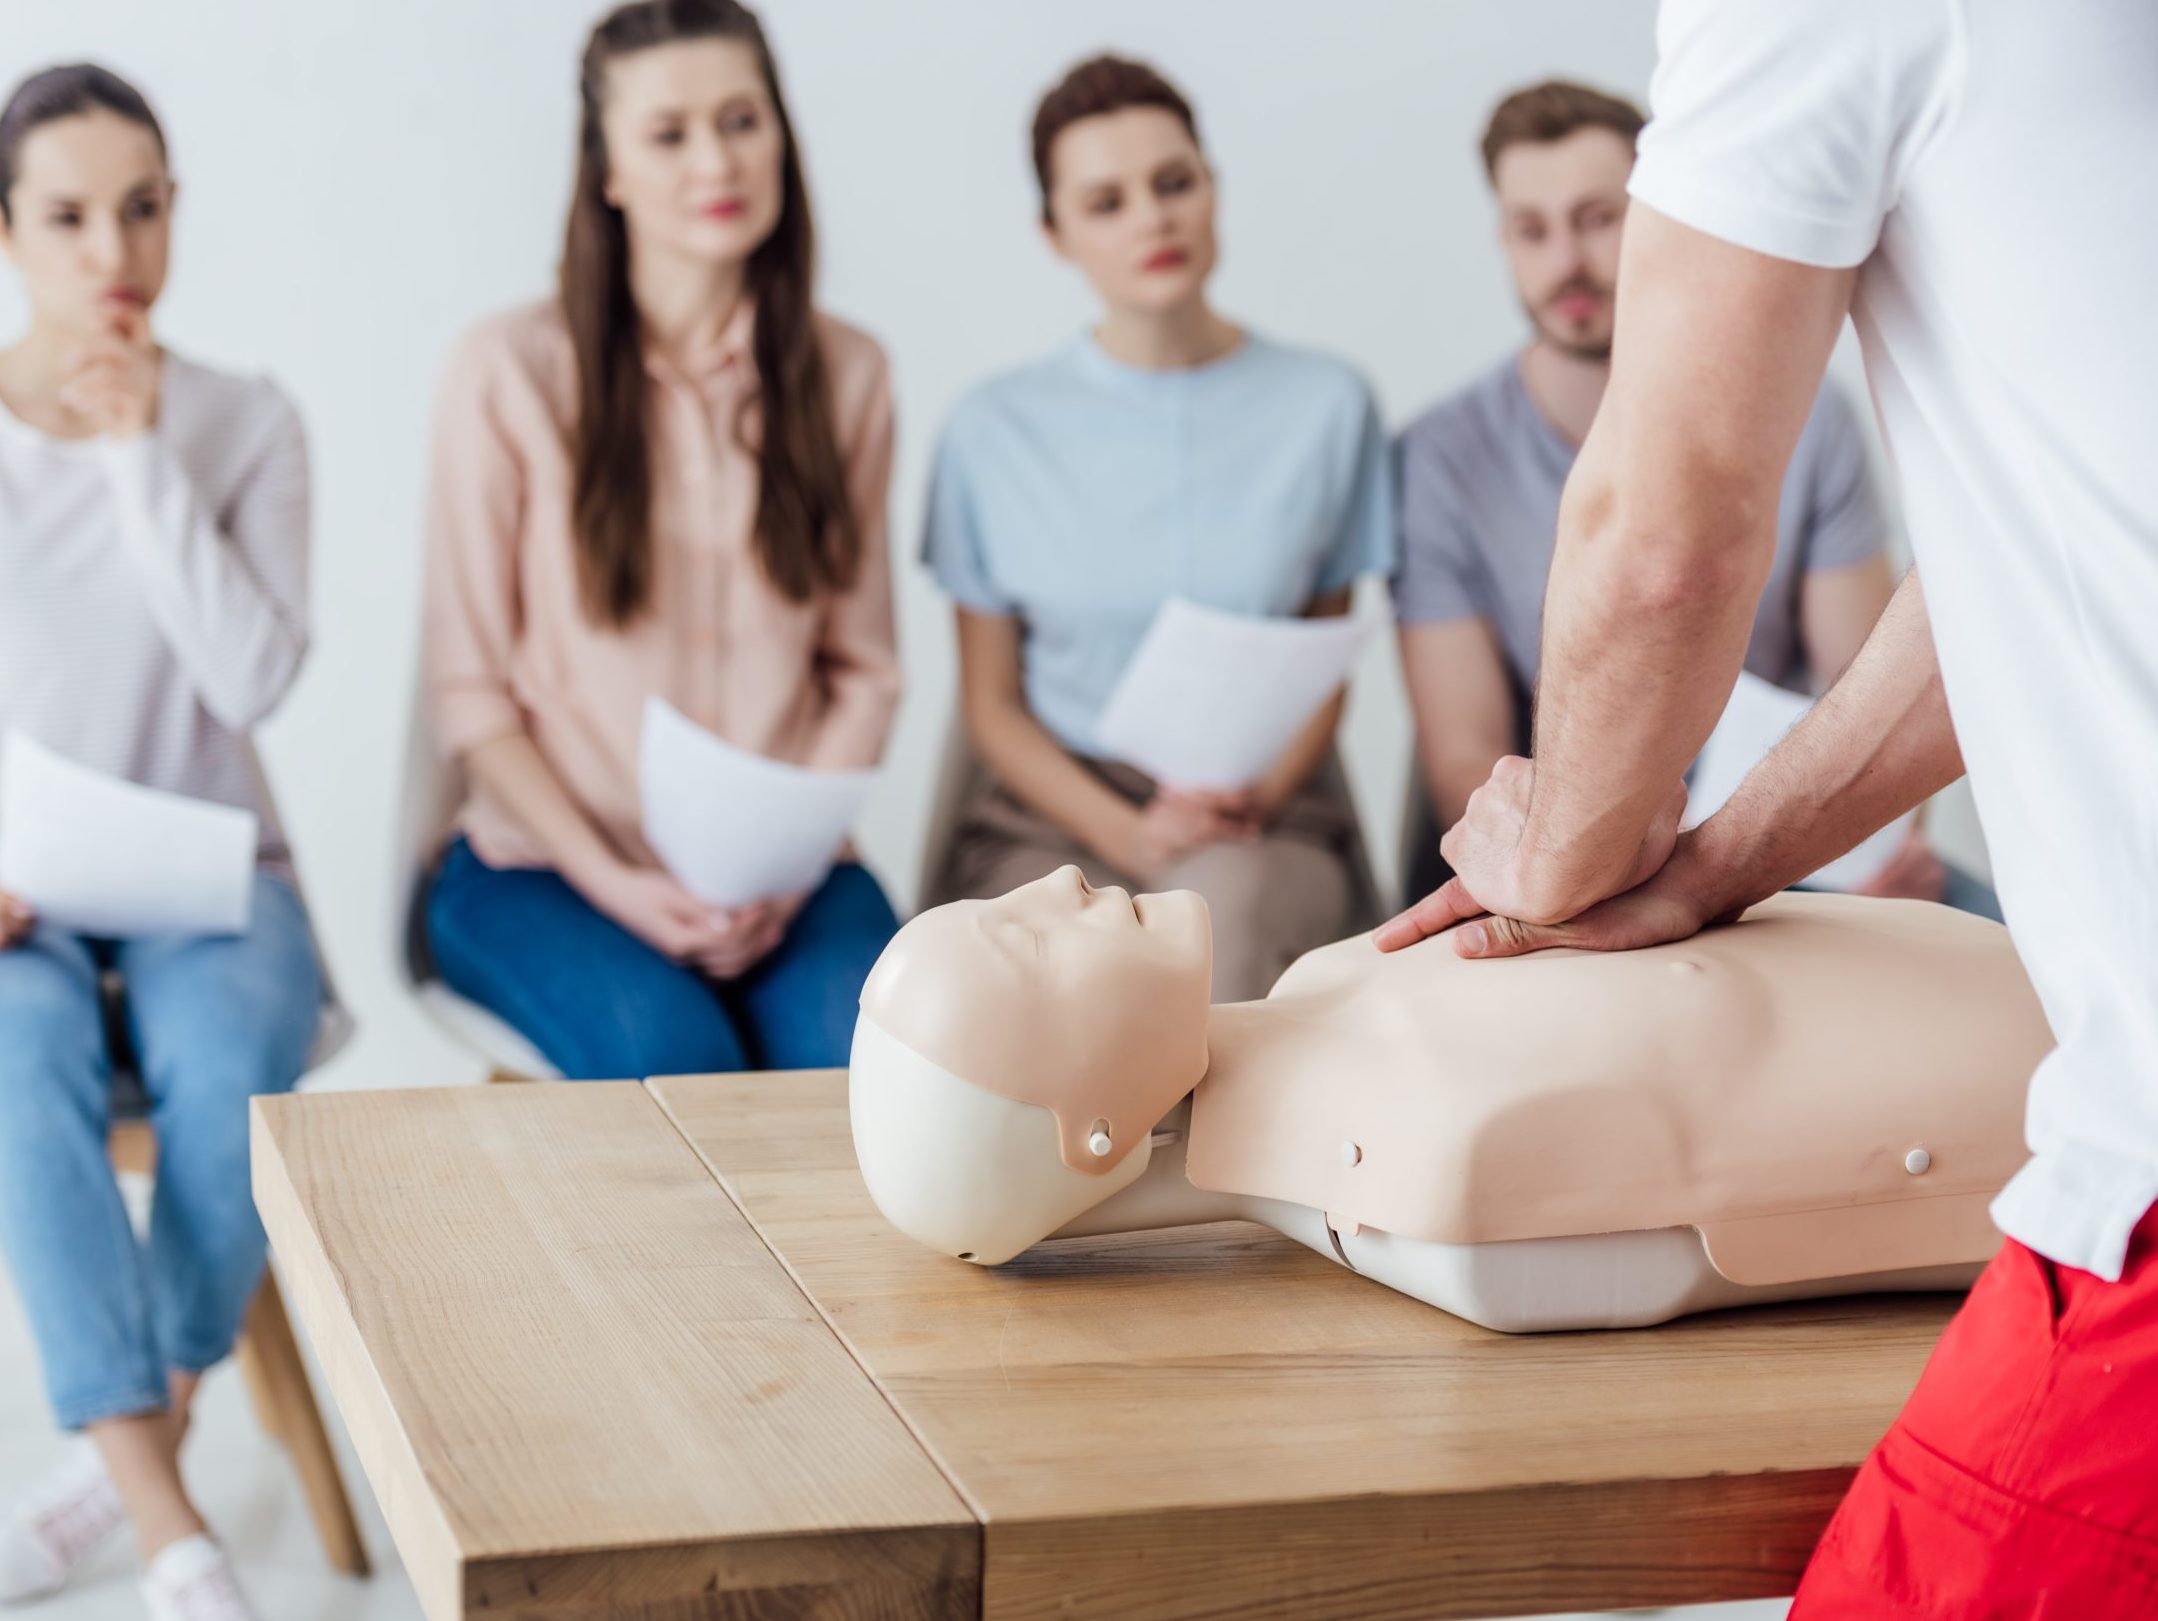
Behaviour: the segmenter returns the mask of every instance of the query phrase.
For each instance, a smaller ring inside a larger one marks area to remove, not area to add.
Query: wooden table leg
[[[273,1273],[266,1272],[249,1312],[237,1357],[264,1428],[282,1443],[290,1455],[329,1562],[339,1572],[359,1578],[370,1574],[370,1565],[332,1447]]]

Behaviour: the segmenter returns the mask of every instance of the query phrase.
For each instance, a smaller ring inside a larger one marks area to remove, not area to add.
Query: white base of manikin
[[[1369,1229],[1342,1239],[1342,1252],[1357,1273],[1485,1327],[1511,1333],[1649,1326],[1703,1310],[1860,1293],[1965,1289],[1975,1280],[1981,1265],[1920,1268],[1766,1286],[1735,1284],[1715,1271],[1697,1229],[1683,1228],[1461,1245],[1413,1240]],[[1300,1232],[1290,1235],[1325,1254],[1333,1249],[1321,1218],[1316,1235]]]

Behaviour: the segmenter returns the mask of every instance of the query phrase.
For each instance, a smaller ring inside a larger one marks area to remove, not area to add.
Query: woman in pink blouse
[[[455,352],[440,393],[430,505],[426,640],[431,711],[441,746],[465,767],[472,789],[427,899],[427,939],[445,983],[504,1017],[571,1078],[842,1064],[862,978],[897,925],[885,897],[861,865],[841,859],[819,888],[724,911],[699,902],[664,870],[641,834],[637,763],[643,705],[652,694],[745,751],[812,768],[865,768],[879,759],[898,694],[885,520],[893,425],[885,363],[875,341],[812,307],[813,230],[801,162],[769,50],[754,15],[731,0],[641,0],[612,12],[594,30],[583,58],[581,147],[557,297],[484,322]]]

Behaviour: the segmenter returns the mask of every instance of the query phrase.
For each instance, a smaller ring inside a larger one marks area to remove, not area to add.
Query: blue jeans
[[[291,1090],[303,1072],[323,1006],[321,974],[302,907],[289,883],[258,873],[249,932],[238,937],[148,936],[116,941],[88,939],[41,925],[26,942],[0,952],[0,1237],[37,1342],[51,1406],[64,1429],[165,1408],[170,1371],[200,1373],[229,1354],[265,1265],[265,1239],[250,1195],[248,1098]],[[160,1151],[146,1248],[135,1239],[108,1157],[114,1072],[99,984],[105,970],[117,971],[124,986],[127,1033]]]
[[[450,988],[511,1024],[568,1079],[641,1079],[652,1075],[836,1067],[847,1061],[862,983],[898,924],[875,879],[859,864],[838,865],[802,908],[774,953],[737,981],[720,984],[667,957],[605,915],[551,869],[492,869],[459,837],[447,850],[427,899],[427,935],[437,971]]]

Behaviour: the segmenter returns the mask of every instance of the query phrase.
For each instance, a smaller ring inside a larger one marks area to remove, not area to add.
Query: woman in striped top
[[[131,1518],[145,1564],[143,1595],[151,1616],[227,1621],[252,1615],[183,1487],[176,1455],[200,1375],[230,1351],[265,1262],[265,1241],[249,1197],[247,1099],[291,1088],[302,1072],[324,1007],[322,974],[248,734],[286,693],[306,649],[307,472],[299,418],[275,386],[187,362],[156,344],[147,319],[165,278],[174,188],[158,123],[138,92],[103,69],[76,65],[28,79],[0,112],[0,244],[23,278],[30,328],[0,355],[0,724],[108,775],[254,813],[261,832],[249,923],[240,935],[89,938],[40,920],[19,897],[0,895],[0,1239],[34,1334],[56,1418],[94,1443],[0,1527],[0,1603],[51,1592],[89,1549]],[[161,1154],[146,1249],[137,1243],[106,1155],[117,1040],[146,1090]],[[125,1000],[108,1021],[107,989],[117,984]]]

